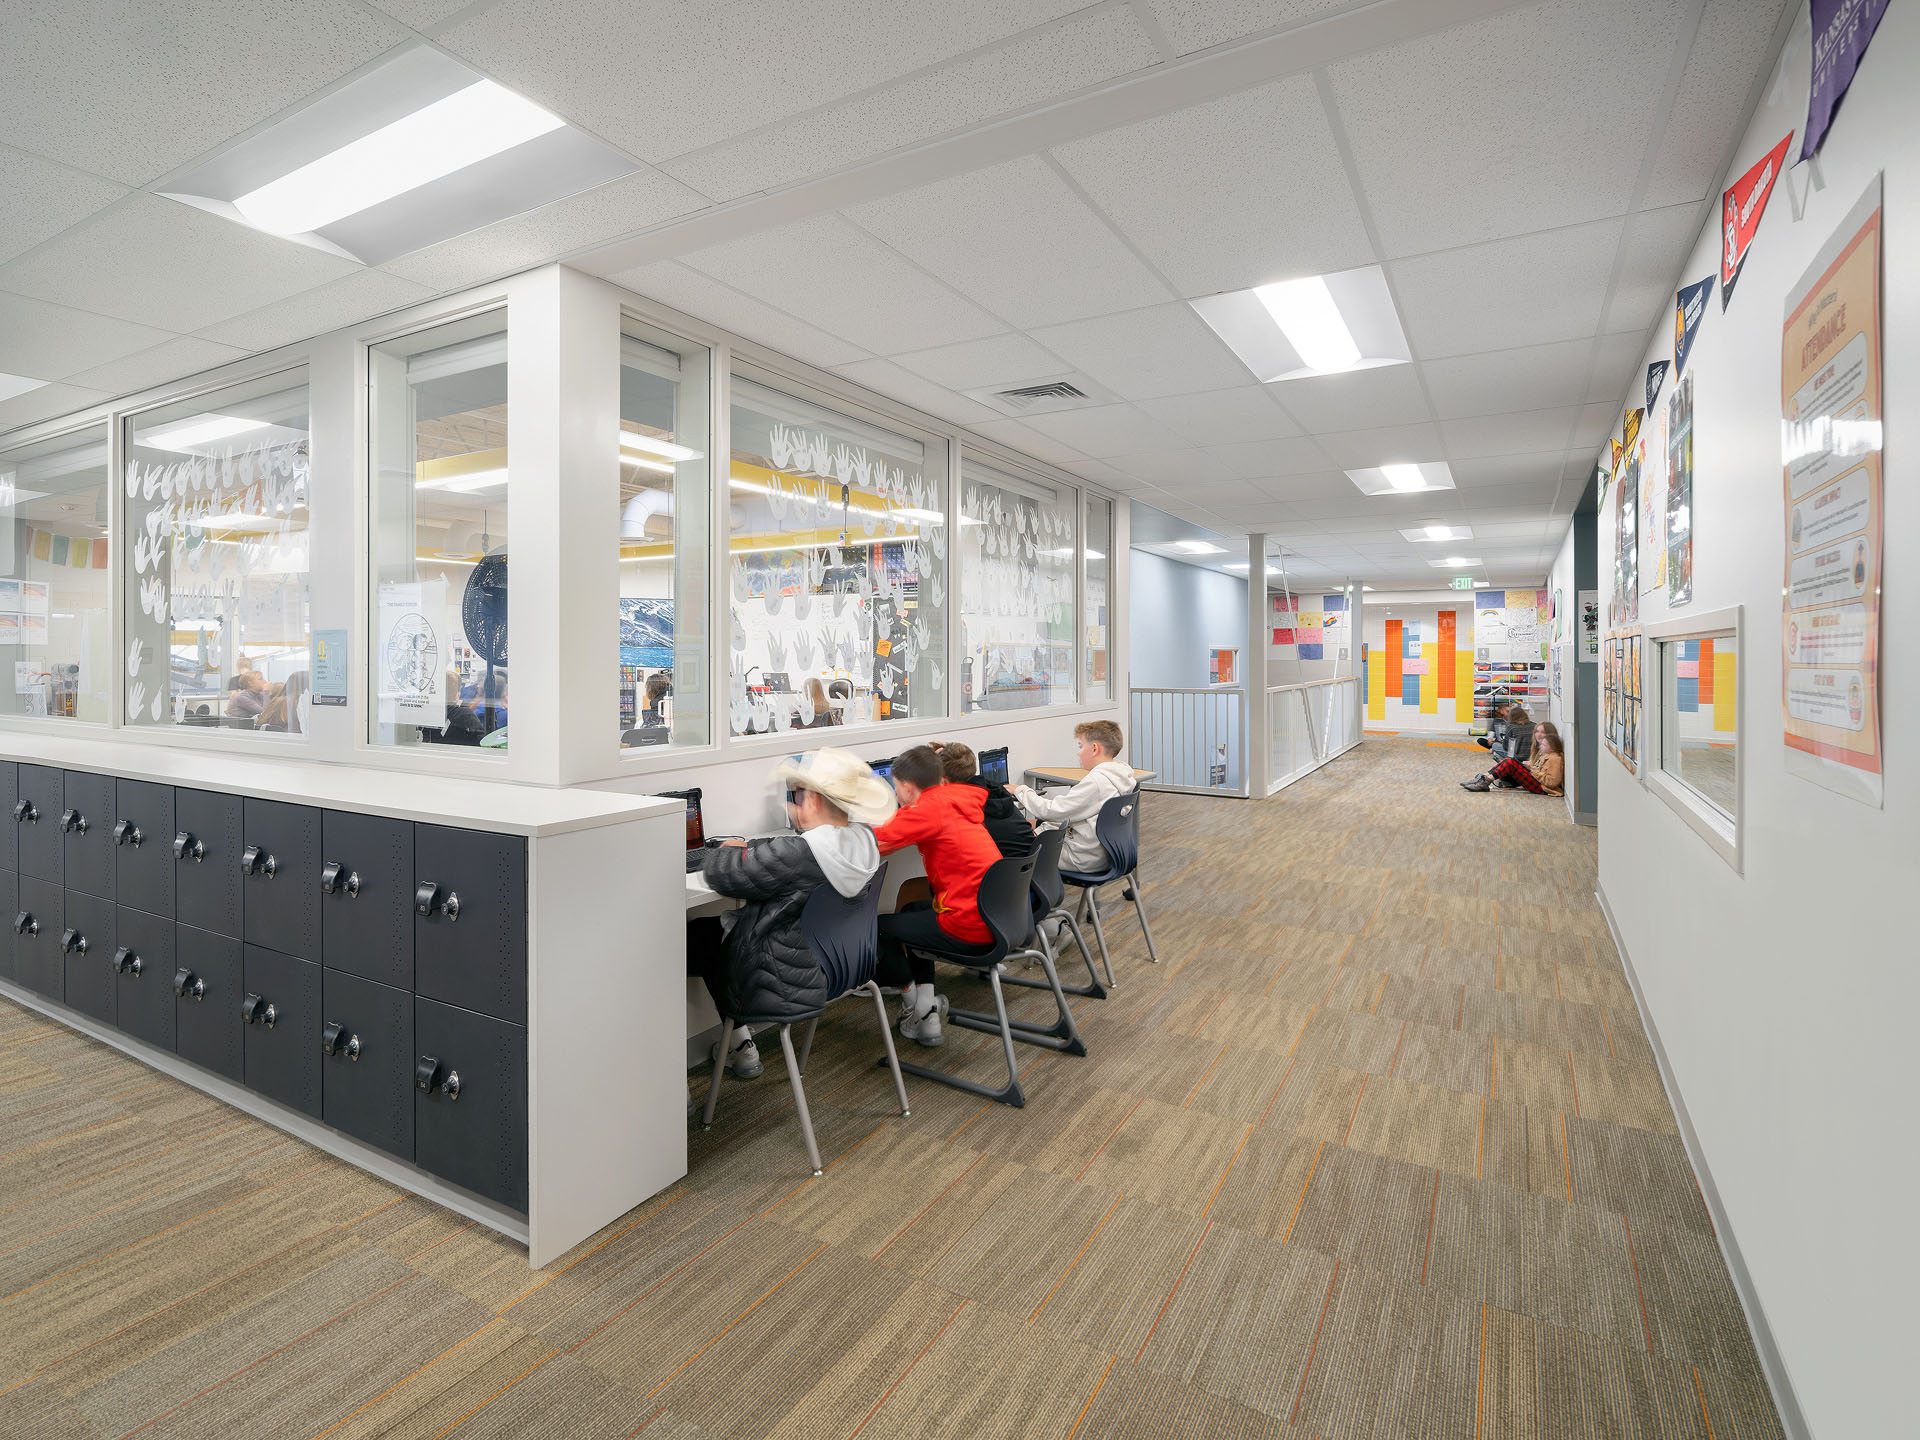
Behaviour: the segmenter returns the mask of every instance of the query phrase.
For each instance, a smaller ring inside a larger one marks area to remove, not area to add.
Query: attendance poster
[[[1877,176],[1786,298],[1782,353],[1784,565],[1781,636],[1783,724],[1787,771],[1875,808],[1882,806],[1882,742],[1877,673],[1883,525],[1882,499],[1881,182]]]

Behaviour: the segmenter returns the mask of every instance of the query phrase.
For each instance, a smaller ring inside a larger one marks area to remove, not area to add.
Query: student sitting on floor
[[[1488,772],[1463,783],[1463,788],[1480,794],[1494,788],[1523,788],[1533,793],[1557,796],[1564,794],[1564,751],[1557,729],[1552,722],[1542,722],[1536,729],[1532,741],[1530,758],[1524,762],[1511,758],[1500,759]]]
[[[977,787],[987,795],[982,821],[1003,857],[1021,857],[1031,853],[1037,843],[1033,828],[1011,793],[1003,785],[980,776],[977,756],[973,749],[962,742],[936,742],[931,746],[939,755],[947,783]]]
[[[850,899],[868,883],[881,862],[873,827],[890,819],[896,809],[891,791],[863,762],[845,750],[825,748],[784,761],[771,775],[772,782],[784,787],[787,819],[797,833],[747,841],[731,840],[707,853],[702,871],[714,892],[745,901],[744,906],[716,918],[695,919],[687,924],[687,973],[701,975],[721,1015],[769,1020],[815,1014],[834,997],[826,993],[827,981],[801,930],[801,912],[815,888],[825,883]],[[726,1066],[738,1079],[759,1076],[763,1067],[749,1028],[737,1028]]]
[[[1036,822],[1048,822],[1064,827],[1066,834],[1060,864],[1063,872],[1104,873],[1110,863],[1096,836],[1096,820],[1106,801],[1136,789],[1132,768],[1116,760],[1124,742],[1119,724],[1102,720],[1082,723],[1074,729],[1080,763],[1087,773],[1069,788],[1038,791],[1023,784],[1011,792],[1023,810]]]
[[[1476,745],[1489,750],[1495,761],[1512,755],[1512,739],[1514,726],[1527,724],[1526,712],[1510,699],[1503,699],[1495,702],[1488,735],[1476,737]]]
[[[891,775],[901,809],[874,833],[882,856],[915,844],[919,847],[933,898],[911,901],[894,914],[879,916],[879,982],[901,988],[900,1034],[926,1047],[943,1044],[941,1020],[946,1001],[935,993],[934,959],[912,948],[924,944],[990,947],[993,936],[978,913],[977,898],[982,877],[1002,855],[982,823],[988,793],[972,785],[948,784],[938,752],[923,744],[905,751],[893,761]]]

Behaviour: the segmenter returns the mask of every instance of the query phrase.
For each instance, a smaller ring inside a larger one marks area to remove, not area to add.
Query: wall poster
[[[410,582],[384,582],[378,587],[376,679],[378,723],[444,729],[447,723],[446,637],[441,633],[447,612],[445,578]]]
[[[1882,561],[1881,180],[1877,176],[1786,298],[1782,348],[1783,480],[1785,551],[1782,630],[1783,720],[1788,772],[1877,808],[1882,805],[1882,759],[1877,670]]]
[[[1639,479],[1637,458],[1629,454],[1623,473],[1623,482],[1615,486],[1615,544],[1613,590],[1608,616],[1609,629],[1634,624],[1638,618],[1638,558],[1637,517],[1639,506]]]
[[[1579,658],[1587,663],[1598,662],[1600,650],[1600,606],[1598,591],[1581,590],[1579,594],[1579,623],[1583,648]]]
[[[1607,746],[1630,773],[1638,775],[1638,745],[1641,717],[1641,635],[1636,631],[1609,635],[1604,646],[1602,688],[1602,730]]]
[[[1690,603],[1693,559],[1691,516],[1694,465],[1693,448],[1693,376],[1687,375],[1678,382],[1668,402],[1667,414],[1666,581],[1669,606],[1678,606]]]
[[[1640,476],[1641,509],[1637,524],[1642,553],[1637,562],[1641,594],[1659,592],[1666,584],[1666,539],[1665,528],[1667,505],[1665,474],[1667,459],[1663,417],[1652,415],[1648,420],[1637,445]]]

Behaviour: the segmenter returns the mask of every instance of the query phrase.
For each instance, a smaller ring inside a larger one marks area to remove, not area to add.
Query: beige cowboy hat
[[[891,788],[873,773],[866,763],[844,749],[826,747],[786,758],[771,774],[770,783],[778,788],[795,787],[815,790],[837,805],[850,819],[868,825],[880,825],[892,818],[898,806]]]

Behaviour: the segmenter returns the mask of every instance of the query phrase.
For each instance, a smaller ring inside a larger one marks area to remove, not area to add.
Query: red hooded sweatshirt
[[[934,908],[941,928],[959,940],[985,946],[994,938],[979,915],[977,900],[980,883],[988,868],[1003,857],[982,822],[988,792],[980,787],[947,783],[925,790],[914,805],[900,808],[893,818],[874,832],[883,857],[913,844],[919,847],[934,896]]]

